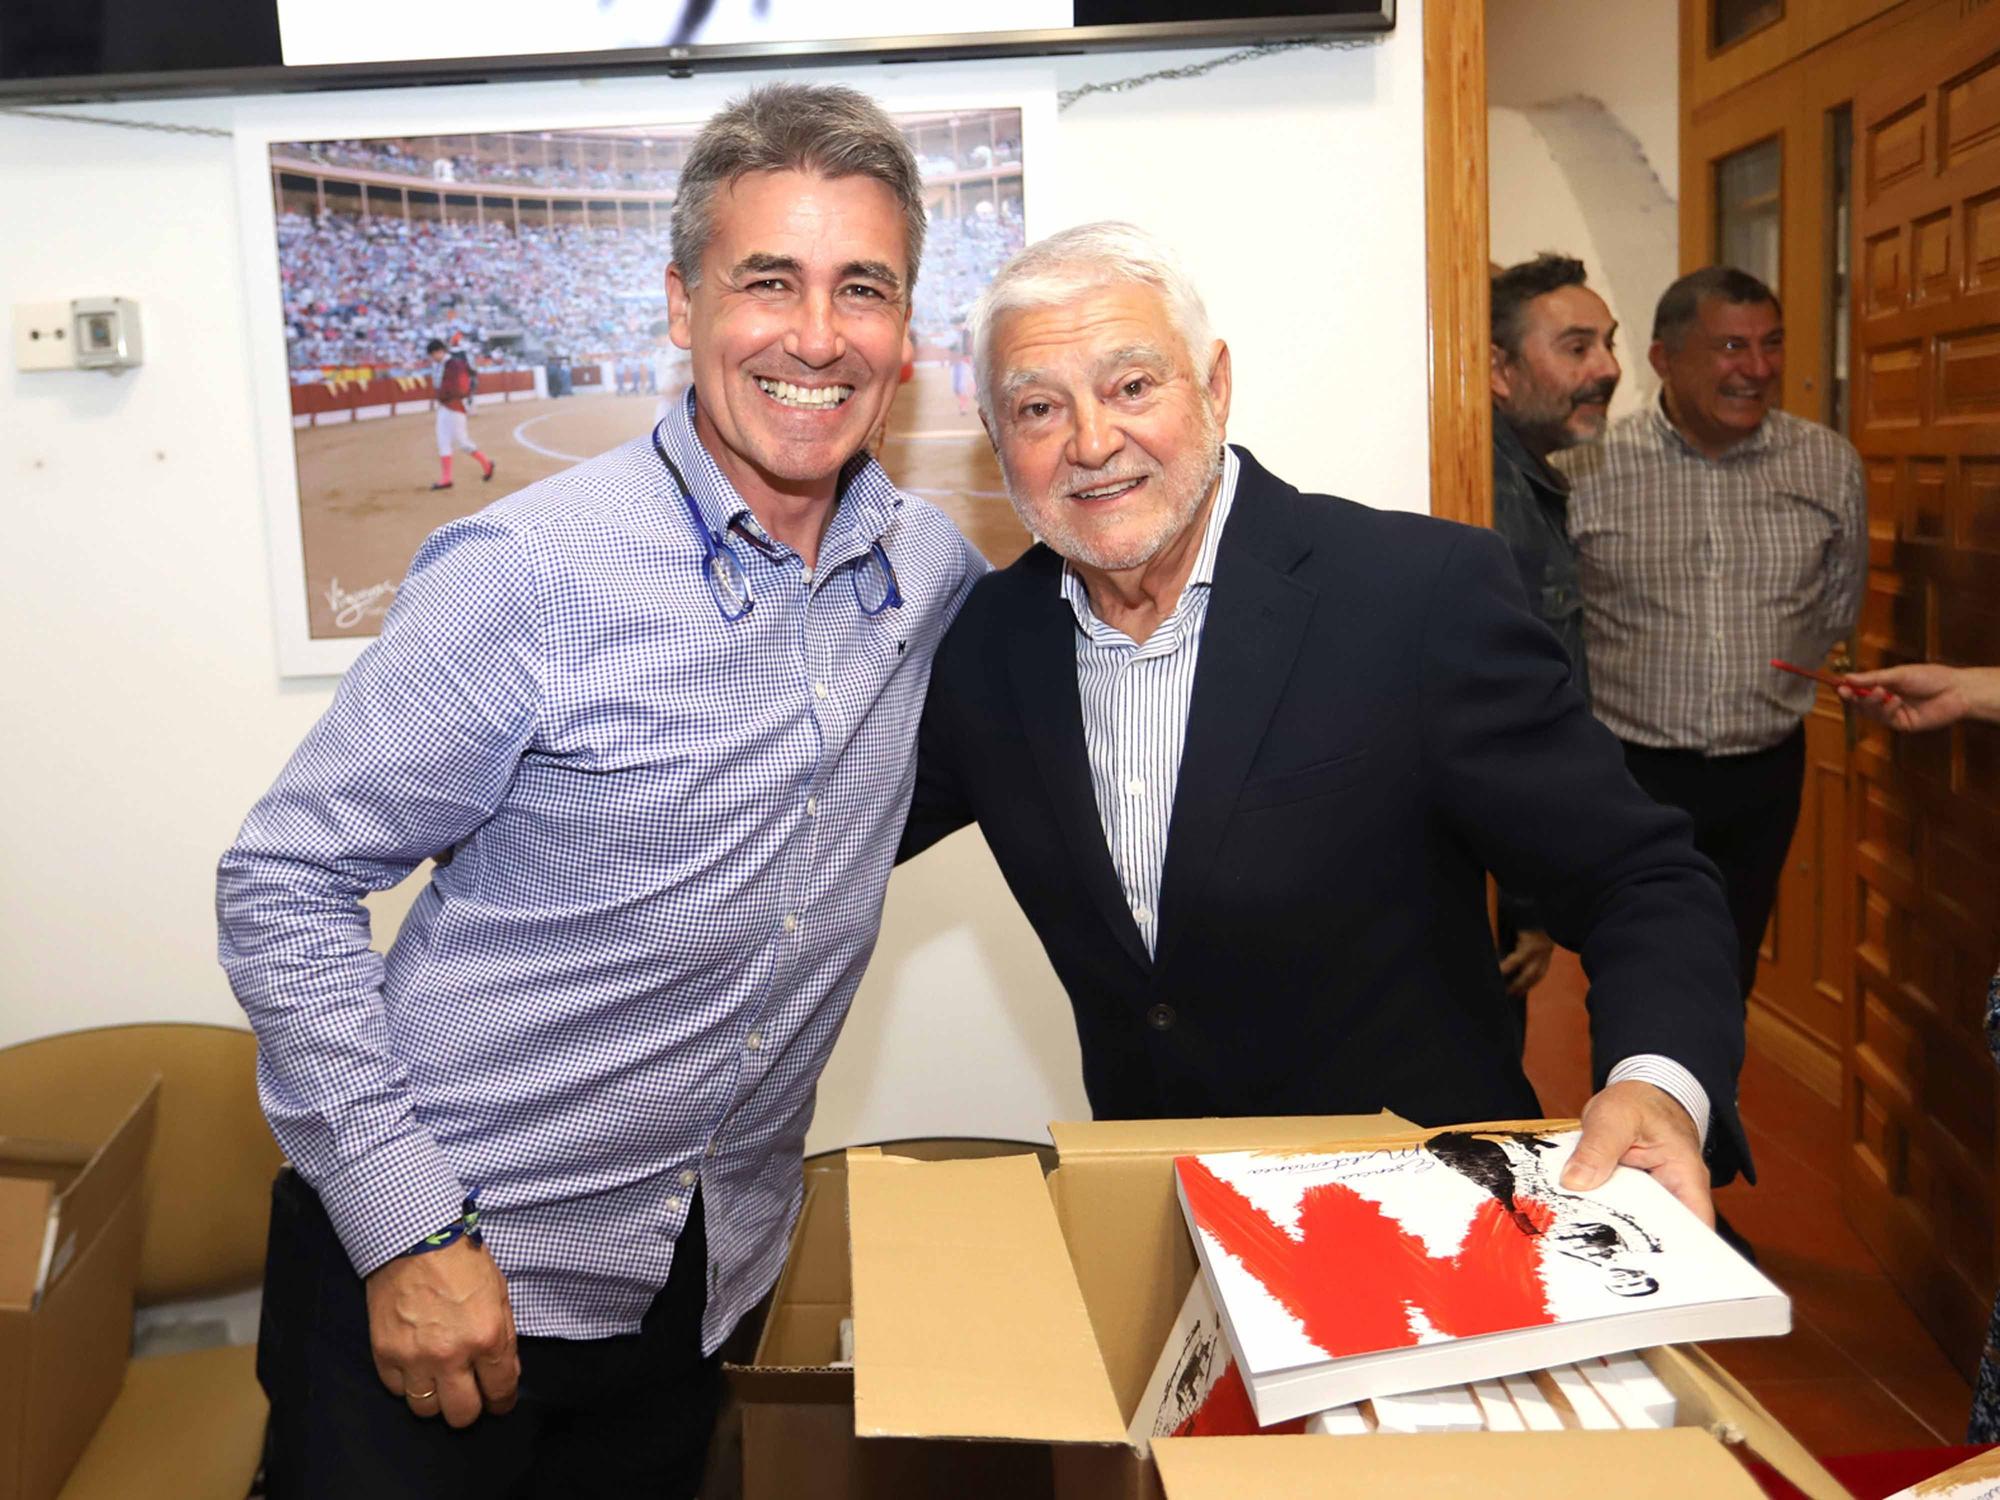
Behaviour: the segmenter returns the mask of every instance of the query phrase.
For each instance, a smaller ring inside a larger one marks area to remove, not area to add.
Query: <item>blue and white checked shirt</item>
[[[1158,899],[1196,669],[1220,541],[1234,504],[1240,466],[1236,452],[1226,446],[1218,490],[1190,577],[1170,616],[1141,644],[1095,616],[1083,580],[1066,564],[1059,587],[1077,618],[1076,661],[1088,760],[1107,847],[1148,954],[1157,948]],[[1639,1055],[1619,1061],[1606,1081],[1642,1080],[1662,1088],[1685,1107],[1705,1140],[1711,1109],[1704,1089],[1683,1066],[1661,1055]]]
[[[453,1218],[474,1186],[521,1333],[583,1338],[633,1331],[667,1276],[696,1186],[704,1198],[710,1259],[703,1347],[712,1350],[777,1277],[800,1194],[799,1162],[818,1078],[874,945],[885,887],[913,788],[916,732],[934,649],[985,564],[939,511],[899,494],[872,461],[851,470],[810,579],[796,553],[769,539],[693,435],[693,393],[659,428],[711,531],[724,534],[750,578],[757,606],[742,622],[721,619],[687,510],[646,438],[622,446],[440,529],[422,546],[384,626],[220,863],[220,957],[260,1039],[260,1092],[281,1146],[322,1198],[355,1268],[364,1274]],[[362,894],[395,885],[426,858],[449,849],[385,960],[371,951]],[[890,557],[905,603],[870,619],[860,612],[849,575],[876,539]]]

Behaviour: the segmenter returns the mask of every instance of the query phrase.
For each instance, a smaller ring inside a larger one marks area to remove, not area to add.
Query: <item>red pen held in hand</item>
[[[1886,692],[1879,688],[1854,684],[1844,678],[1799,666],[1782,659],[1774,658],[1769,662],[1773,668],[1818,682],[1836,689],[1844,688],[1858,696],[1888,696]]]

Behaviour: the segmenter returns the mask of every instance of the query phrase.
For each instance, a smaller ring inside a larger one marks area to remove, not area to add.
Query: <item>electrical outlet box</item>
[[[75,368],[77,364],[71,302],[59,301],[36,304],[18,304],[13,308],[15,364],[20,371],[31,371]]]
[[[75,298],[71,304],[71,336],[77,368],[103,370],[115,374],[140,365],[143,356],[138,303],[122,297]]]

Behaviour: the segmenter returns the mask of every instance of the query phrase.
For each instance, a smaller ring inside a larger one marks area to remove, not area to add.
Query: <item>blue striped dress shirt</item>
[[[1159,894],[1202,633],[1208,608],[1218,547],[1235,501],[1240,465],[1235,451],[1225,445],[1223,467],[1198,554],[1179,602],[1143,644],[1095,616],[1082,578],[1066,564],[1059,585],[1077,620],[1076,664],[1090,774],[1112,863],[1149,955],[1157,951]],[[1606,1082],[1645,1081],[1664,1089],[1687,1110],[1705,1139],[1711,1110],[1705,1090],[1683,1066],[1666,1057],[1647,1054],[1620,1060]]]
[[[891,863],[913,789],[916,731],[935,647],[985,564],[938,510],[900,494],[870,460],[850,465],[814,571],[764,532],[693,434],[693,393],[659,428],[711,532],[725,537],[751,580],[754,611],[726,624],[706,581],[691,516],[647,438],[633,441],[442,528],[421,547],[388,619],[220,864],[220,957],[260,1040],[260,1092],[281,1146],[322,1198],[356,1270],[365,1273],[454,1217],[472,1188],[521,1333],[592,1338],[633,1331],[667,1275],[696,1188],[704,1200],[710,1259],[703,1345],[712,1350],[776,1278],[801,1190],[799,1164],[818,1078],[873,947]],[[385,959],[371,951],[363,898],[447,850]],[[850,580],[880,541],[905,603],[867,617]]]

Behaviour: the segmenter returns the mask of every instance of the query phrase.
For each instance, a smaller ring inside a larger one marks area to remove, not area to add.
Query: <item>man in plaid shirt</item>
[[[1836,432],[1776,409],[1785,359],[1782,308],[1767,285],[1740,270],[1712,266],[1677,280],[1659,301],[1648,358],[1663,384],[1658,402],[1614,424],[1602,443],[1560,455],[1571,477],[1570,530],[1578,551],[1593,710],[1624,742],[1628,769],[1656,800],[1685,809],[1693,817],[1695,844],[1720,867],[1738,932],[1741,986],[1747,998],[1799,810],[1804,772],[1803,718],[1814,705],[1814,685],[1771,668],[1773,657],[1815,666],[1855,625],[1865,578],[1866,502],[1863,467],[1854,448]]]

